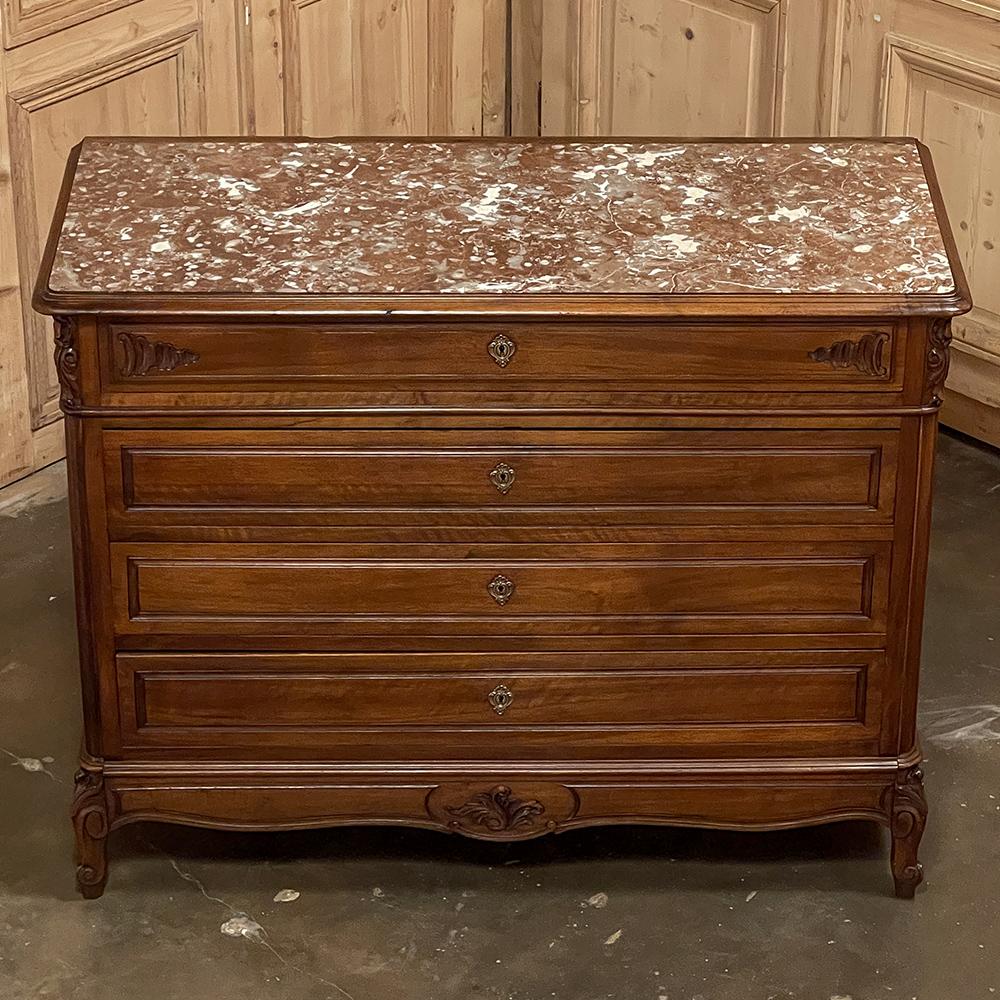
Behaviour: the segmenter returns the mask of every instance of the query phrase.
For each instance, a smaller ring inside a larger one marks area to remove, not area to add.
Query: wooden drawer
[[[480,546],[191,544],[113,543],[111,549],[116,627],[120,635],[168,633],[202,636],[217,634],[369,634],[411,632],[419,634],[544,634],[569,632],[718,633],[884,632],[890,543],[866,542],[660,544],[656,545],[484,545]]]
[[[109,515],[113,532],[158,525],[402,525],[421,526],[489,523],[494,526],[585,524],[763,523],[888,523],[893,517],[898,433],[893,430],[563,430],[535,431],[129,430],[105,432],[104,449]]]
[[[155,392],[170,388],[204,392],[313,391],[317,389],[434,387],[467,391],[512,388],[561,390],[605,383],[639,387],[710,388],[729,383],[751,391],[898,390],[903,383],[903,327],[884,320],[850,323],[793,321],[674,323],[559,323],[455,325],[388,323],[360,327],[293,324],[247,325],[206,321],[196,324],[113,323],[102,330],[102,384],[109,393]]]
[[[415,753],[497,755],[563,742],[568,754],[615,748],[662,753],[666,747],[749,745],[766,741],[798,748],[837,739],[871,744],[881,725],[883,655],[879,651],[715,653],[497,653],[407,654],[298,654],[122,653],[116,657],[124,742],[129,747],[209,746],[326,749],[339,754],[367,746],[383,757],[400,753],[400,741]]]

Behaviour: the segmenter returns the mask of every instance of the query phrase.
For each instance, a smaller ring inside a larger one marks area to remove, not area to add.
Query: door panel
[[[957,426],[988,437],[1000,445],[1000,285],[996,280],[1000,263],[1000,59],[987,63],[972,62],[954,48],[945,49],[892,35],[886,38],[888,74],[884,100],[884,127],[886,132],[917,135],[930,147],[976,304],[973,312],[953,322],[954,339],[944,420],[950,422],[952,400],[970,400],[993,409],[993,426],[967,427],[959,401]],[[1000,21],[995,29],[1000,36]]]
[[[833,130],[846,135],[877,133],[914,135],[928,145],[932,153],[959,251],[969,277],[975,310],[953,321],[951,363],[942,421],[1000,446],[1000,301],[996,279],[1000,262],[1000,56],[996,42],[1000,34],[1000,0],[853,0],[844,5],[826,47],[838,54],[821,80]]]
[[[779,0],[570,0],[543,4],[541,68],[541,131],[546,134],[671,135],[768,135],[773,126],[778,73]]]
[[[252,26],[255,76],[256,130],[259,134],[324,135],[504,134],[505,128],[505,97],[507,4],[501,0],[330,0],[281,0],[263,17],[255,6]]]
[[[81,4],[44,5],[27,38],[19,32],[27,18],[7,22],[8,38],[24,42],[4,55],[6,128],[2,129],[0,158],[10,163],[10,183],[0,188],[3,214],[12,224],[3,226],[4,287],[15,293],[2,297],[3,332],[0,336],[0,369],[7,371],[5,418],[11,425],[0,438],[0,484],[58,457],[61,451],[57,382],[52,362],[52,322],[32,311],[29,297],[70,148],[86,134],[192,134],[236,132],[238,128],[236,75],[232,49],[235,8],[197,0],[147,0],[138,3],[97,6],[110,11],[50,35],[33,36],[46,24],[61,29],[66,18],[86,16]],[[51,22],[41,19],[42,9],[52,15]]]

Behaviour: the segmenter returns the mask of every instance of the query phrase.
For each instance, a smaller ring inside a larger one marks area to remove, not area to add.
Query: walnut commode
[[[35,307],[56,317],[56,363],[66,421],[86,729],[74,811],[80,889],[90,898],[104,891],[108,832],[143,818],[239,830],[406,823],[491,840],[514,840],[603,823],[662,823],[759,830],[861,818],[889,826],[896,894],[911,897],[922,876],[916,852],[926,816],[915,721],[934,442],[952,318],[970,304],[926,151],[910,139],[748,142],[95,139],[73,151],[36,292]]]

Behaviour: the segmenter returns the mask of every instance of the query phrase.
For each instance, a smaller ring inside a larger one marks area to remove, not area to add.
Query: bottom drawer
[[[703,754],[766,747],[769,753],[843,752],[845,746],[876,753],[882,697],[883,657],[879,651],[847,651],[574,653],[366,654],[121,653],[117,659],[124,743],[127,747],[269,749],[346,759],[456,758],[567,757],[601,754],[650,755]]]

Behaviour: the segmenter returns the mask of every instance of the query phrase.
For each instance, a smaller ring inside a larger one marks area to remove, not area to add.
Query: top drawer
[[[897,392],[903,384],[903,327],[882,321],[849,324],[800,322],[668,324],[664,323],[602,324],[561,323],[495,325],[373,324],[367,327],[291,324],[156,324],[139,322],[106,325],[101,332],[102,385],[106,395],[168,392],[213,393],[349,391],[424,391],[479,392],[496,390],[566,392],[575,389],[689,390],[730,388],[740,392]]]

